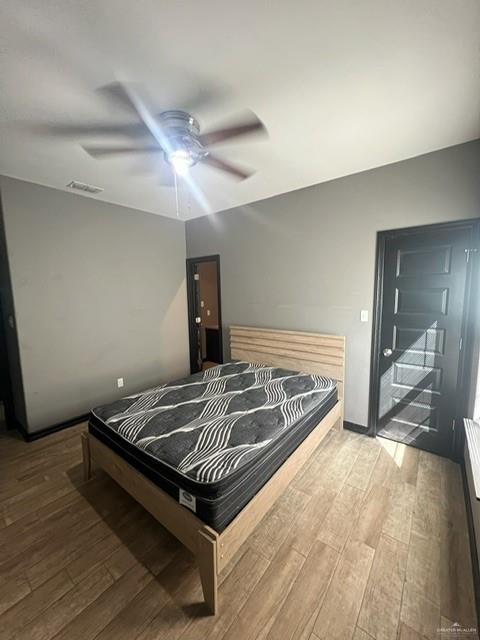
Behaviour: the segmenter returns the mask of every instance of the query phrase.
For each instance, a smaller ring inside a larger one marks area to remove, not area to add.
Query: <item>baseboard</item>
[[[477,628],[480,628],[480,576],[479,559],[474,528],[474,522],[472,508],[468,486],[468,482],[464,460],[460,462],[462,476],[465,502],[466,506],[468,531],[469,535],[471,558],[473,576],[475,601],[477,618]]]
[[[24,427],[24,426],[17,422],[16,427],[24,439],[28,442],[34,441],[43,437],[81,423],[87,421],[90,415],[87,413],[56,424],[36,432],[30,434]]]
[[[355,423],[348,421],[344,421],[343,423],[344,429],[350,430],[359,433],[366,435],[370,435],[368,433],[368,427],[359,425]]]

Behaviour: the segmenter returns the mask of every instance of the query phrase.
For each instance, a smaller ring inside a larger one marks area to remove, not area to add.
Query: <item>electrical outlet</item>
[[[210,316],[211,314],[211,312],[208,308],[207,312],[207,316]]]
[[[123,388],[124,386],[124,381],[123,377],[119,377],[121,378],[117,378],[117,387],[119,388]]]
[[[360,321],[363,322],[368,322],[369,314],[368,315],[368,310],[361,310],[360,317]]]
[[[204,302],[205,301],[201,300],[200,305],[201,308],[204,308]]]

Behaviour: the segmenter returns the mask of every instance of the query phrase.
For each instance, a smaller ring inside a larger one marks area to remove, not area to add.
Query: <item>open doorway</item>
[[[223,362],[223,348],[221,310],[220,277],[220,255],[213,255],[187,259],[187,284],[191,374],[206,369]]]

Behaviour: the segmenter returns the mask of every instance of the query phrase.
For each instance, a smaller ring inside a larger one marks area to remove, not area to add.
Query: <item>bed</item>
[[[90,478],[93,463],[103,469],[196,555],[205,599],[212,614],[218,612],[217,576],[333,426],[343,426],[343,401],[345,337],[323,334],[234,326],[230,330],[231,362],[208,369],[204,372],[126,397],[92,411],[87,432],[81,434],[85,476]]]

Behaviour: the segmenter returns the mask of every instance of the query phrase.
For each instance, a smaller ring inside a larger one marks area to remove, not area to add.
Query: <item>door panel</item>
[[[428,249],[399,250],[397,260],[397,276],[401,276],[414,277],[418,275],[433,274],[444,274],[450,272],[451,256],[451,247],[432,247]]]
[[[406,314],[437,314],[446,315],[448,310],[448,289],[444,288],[413,286],[404,286],[395,289],[395,315]]]
[[[380,357],[378,389],[377,434],[448,456],[452,450],[453,434],[452,426],[456,415],[456,395],[460,358],[460,342],[463,323],[467,266],[465,249],[469,247],[471,228],[461,227],[406,232],[386,238],[383,280],[383,301],[381,315]]]

